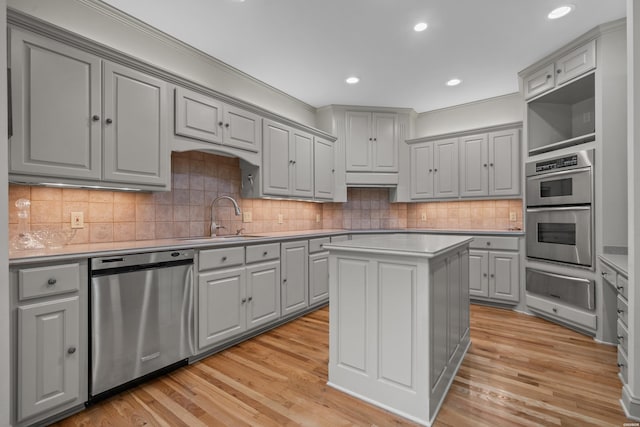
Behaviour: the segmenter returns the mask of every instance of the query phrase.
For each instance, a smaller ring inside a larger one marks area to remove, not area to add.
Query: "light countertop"
[[[467,236],[435,235],[399,234],[386,236],[384,235],[341,242],[337,242],[323,245],[325,249],[364,253],[402,255],[406,255],[431,258],[451,250],[469,243],[474,238]]]
[[[60,248],[35,249],[31,250],[10,250],[9,260],[11,265],[15,265],[36,262],[51,262],[78,259],[99,256],[121,255],[138,251],[143,252],[148,251],[193,248],[220,247],[234,246],[240,244],[256,244],[303,238],[310,238],[349,234],[353,235],[364,234],[387,234],[406,235],[427,233],[436,236],[506,236],[517,237],[525,235],[522,231],[490,230],[457,230],[423,229],[352,230],[338,229],[318,229],[312,230],[258,233],[238,237],[233,236],[213,238],[209,237],[198,237],[116,242],[66,245]]]
[[[619,272],[628,277],[628,255],[612,254],[605,253],[598,256],[601,260]]]

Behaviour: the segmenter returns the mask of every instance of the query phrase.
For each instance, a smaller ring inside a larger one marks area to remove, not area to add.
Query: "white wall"
[[[9,357],[10,351],[9,316],[8,255],[8,228],[4,225],[0,230],[0,245],[0,277],[4,278],[0,282],[0,418],[0,426],[10,426],[10,372]],[[7,84],[0,84],[0,182],[0,198],[3,202],[0,209],[0,224],[8,224],[8,211],[7,207],[8,195],[8,173],[7,169],[8,161],[7,130]],[[6,0],[0,0],[0,82],[7,82],[6,69],[7,46],[6,33]]]
[[[502,96],[418,114],[415,127],[415,138],[437,135],[497,125],[523,121],[524,102],[519,92]]]
[[[167,37],[143,23],[134,23],[130,20],[124,19],[121,14],[106,4],[93,0],[7,0],[9,7],[49,22],[143,60],[158,67],[172,72],[214,90],[261,107],[280,115],[315,128],[315,108],[269,86],[249,76],[227,66],[212,58],[192,49],[185,49],[185,45],[178,41]]]

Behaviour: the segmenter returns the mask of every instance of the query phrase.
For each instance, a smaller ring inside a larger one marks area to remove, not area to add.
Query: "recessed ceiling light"
[[[574,7],[573,5],[565,5],[558,7],[551,11],[548,15],[548,19],[556,19],[564,17],[572,11]]]
[[[446,82],[446,85],[449,86],[456,86],[460,84],[463,81],[457,78],[453,78]]]
[[[347,84],[355,84],[359,82],[359,78],[354,76],[350,77],[349,77],[345,80]]]
[[[419,23],[414,26],[414,30],[417,32],[420,32],[426,30],[428,26],[427,23],[422,22],[420,23]]]

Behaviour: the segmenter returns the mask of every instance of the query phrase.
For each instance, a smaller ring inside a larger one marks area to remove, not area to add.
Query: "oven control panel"
[[[536,163],[535,170],[537,172],[542,172],[555,170],[577,166],[578,164],[578,156],[576,155],[569,156],[558,158],[551,160],[539,162]]]

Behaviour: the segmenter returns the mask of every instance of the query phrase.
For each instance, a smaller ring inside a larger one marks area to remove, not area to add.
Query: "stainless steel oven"
[[[593,266],[593,223],[592,203],[594,198],[593,175],[593,150],[584,150],[567,155],[550,159],[527,163],[525,169],[527,177],[526,210],[526,241],[527,257],[588,267]]]

